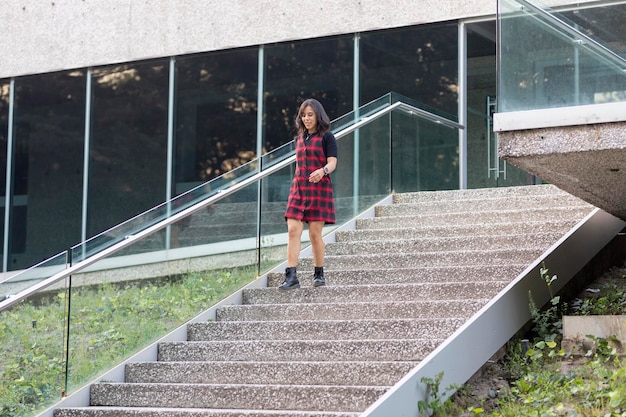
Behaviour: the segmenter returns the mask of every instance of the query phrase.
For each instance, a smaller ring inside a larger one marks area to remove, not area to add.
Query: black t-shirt
[[[323,146],[324,154],[326,158],[333,157],[337,158],[338,154],[336,139],[331,131],[326,131],[323,136]]]

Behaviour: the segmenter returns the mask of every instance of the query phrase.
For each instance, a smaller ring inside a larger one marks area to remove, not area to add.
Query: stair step
[[[280,340],[309,340],[332,339],[365,340],[384,339],[413,338],[417,339],[432,337],[442,339],[446,338],[465,322],[464,318],[438,318],[440,319],[350,320],[298,321],[218,322],[190,323],[187,329],[187,337],[188,341],[243,340],[273,340],[280,334]]]
[[[434,201],[438,201],[442,200],[449,201],[453,201],[467,199],[474,199],[523,196],[532,198],[538,196],[549,195],[557,197],[560,196],[567,196],[571,195],[551,184],[544,184],[542,185],[505,187],[493,188],[483,188],[456,190],[427,191],[411,192],[396,194],[393,197],[394,203],[404,203]]]
[[[590,207],[589,204],[571,195],[538,195],[531,198],[527,196],[501,196],[476,198],[468,194],[466,199],[426,201],[396,203],[390,205],[378,206],[375,210],[376,216],[401,216],[410,215],[414,213],[427,214],[455,213],[462,212],[489,211],[520,209],[535,209],[538,207],[572,207],[576,206],[581,207]]]
[[[530,263],[545,250],[545,248],[521,247],[517,249],[468,250],[401,253],[391,250],[385,253],[358,255],[329,255],[324,257],[325,271],[344,270],[407,268],[445,266],[478,265],[500,265],[506,263]],[[300,270],[314,270],[313,258],[302,258],[297,265]]]
[[[280,410],[216,409],[184,408],[176,408],[130,407],[101,407],[94,406],[90,407],[70,408],[59,408],[55,410],[54,417],[357,417],[362,413],[356,412],[297,411]]]
[[[417,226],[440,226],[452,224],[467,224],[481,225],[486,228],[493,224],[507,222],[511,223],[531,221],[544,221],[565,220],[574,218],[581,219],[594,209],[590,206],[572,208],[564,207],[535,209],[467,212],[433,214],[387,217],[379,217],[360,219],[356,220],[356,228],[361,229],[376,229],[397,228]]]
[[[408,318],[470,317],[488,302],[488,298],[474,300],[463,297],[462,299],[452,300],[423,300],[376,302],[360,302],[289,304],[264,304],[223,306],[216,311],[217,321],[243,321],[247,320],[260,321],[273,321],[282,319],[315,320],[365,319]]]
[[[389,387],[297,385],[224,385],[202,384],[160,384],[96,383],[91,386],[91,404],[95,406],[140,407],[154,407],[185,408],[192,404],[194,408],[266,409],[283,410],[316,410],[357,412],[364,410],[387,391]]]
[[[354,385],[357,381],[359,385],[391,386],[418,364],[418,362],[394,361],[366,362],[362,361],[350,362],[335,362],[273,361],[263,362],[226,361],[222,362],[148,362],[126,364],[125,381],[129,383],[188,383],[211,384],[285,384],[289,383],[297,385]]]
[[[561,237],[563,233],[534,233],[532,234],[516,235],[512,234],[495,236],[487,235],[479,235],[459,237],[424,238],[418,237],[407,239],[390,239],[384,240],[380,239],[354,242],[340,242],[326,245],[326,256],[389,253],[442,252],[463,250],[470,247],[474,250],[507,249],[513,249],[522,247],[539,248],[547,248]]]
[[[311,361],[360,361],[364,360],[381,361],[397,360],[402,361],[416,361],[422,359],[441,343],[445,339],[425,339],[350,340],[300,340],[241,341],[163,342],[159,344],[158,355],[158,361]]]
[[[381,229],[362,229],[343,231],[337,231],[336,236],[336,242],[381,240],[392,239],[412,239],[417,237],[424,238],[442,238],[480,235],[488,232],[491,236],[514,234],[528,234],[547,231],[564,234],[579,221],[575,219],[563,219],[565,220],[540,222],[534,221],[511,223],[507,222],[497,223],[492,223],[486,228],[484,224],[473,224],[469,225],[457,224],[450,224],[434,226],[404,225],[400,227]]]
[[[420,283],[483,281],[489,282],[494,281],[504,281],[511,280],[526,268],[528,264],[513,264],[507,263],[499,265],[476,265],[405,268],[372,269],[368,270],[337,270],[325,272],[327,286],[336,285],[340,286],[349,285],[385,284]],[[313,270],[303,270],[299,268],[297,272],[301,287],[312,287]],[[268,273],[268,287],[277,287],[284,281],[284,273],[280,272]]]
[[[349,286],[330,286],[314,288],[303,288],[284,291],[272,288],[247,289],[243,291],[243,303],[247,304],[326,303],[334,303],[355,298],[363,302],[405,301],[426,300],[455,300],[477,298],[493,297],[503,288],[507,285],[509,281],[501,282],[470,282],[426,284],[400,284]]]

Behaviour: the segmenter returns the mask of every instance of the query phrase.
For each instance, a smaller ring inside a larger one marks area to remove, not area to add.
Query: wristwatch
[[[328,175],[329,173],[329,169],[325,166],[324,165],[323,170],[325,175]]]

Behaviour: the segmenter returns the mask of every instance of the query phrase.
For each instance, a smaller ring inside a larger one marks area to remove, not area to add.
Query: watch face
[[[328,168],[326,167],[324,167],[323,170],[325,174],[328,174],[329,172]]]

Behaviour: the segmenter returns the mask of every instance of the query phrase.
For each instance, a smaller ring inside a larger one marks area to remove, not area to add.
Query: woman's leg
[[[288,254],[288,264],[285,273],[285,278],[282,284],[277,288],[280,290],[289,290],[301,287],[297,275],[296,267],[297,267],[301,244],[301,235],[304,227],[304,223],[295,219],[287,218],[288,228],[288,244],[287,248]]]
[[[289,218],[287,219],[288,229],[288,243],[287,247],[288,267],[296,267],[298,263],[299,256],[301,248],[301,236],[304,228],[304,224],[302,221],[295,219]]]
[[[326,285],[323,268],[324,263],[325,245],[322,238],[322,230],[325,222],[311,222],[309,225],[309,233],[311,242],[314,261],[314,266],[313,287],[318,287]]]
[[[314,266],[319,267],[323,267],[324,263],[325,245],[322,238],[322,232],[325,222],[321,221],[314,222],[309,222],[309,235],[312,247],[313,258],[314,262]]]

